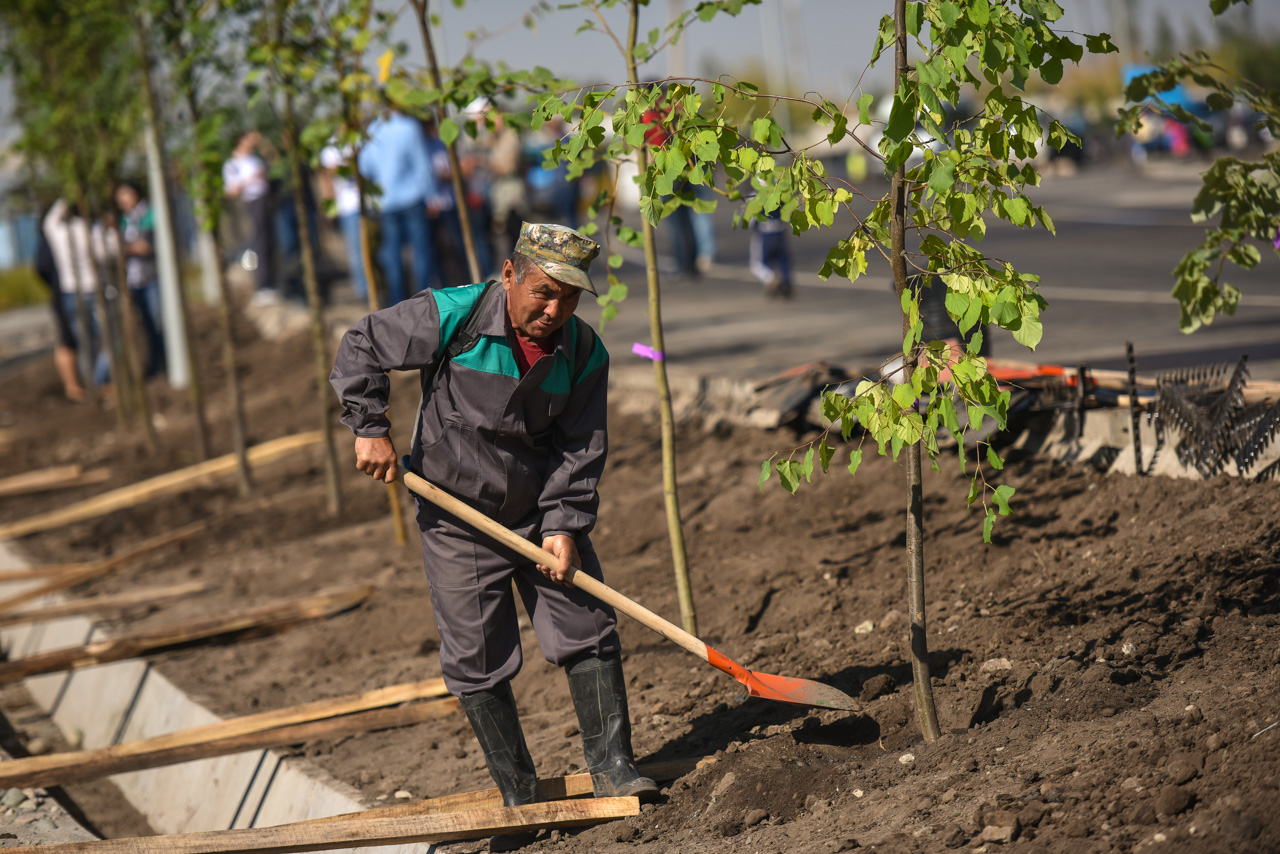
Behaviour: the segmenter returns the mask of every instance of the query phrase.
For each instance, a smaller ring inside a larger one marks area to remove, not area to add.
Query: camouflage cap
[[[530,258],[545,273],[558,281],[580,288],[594,295],[598,294],[588,275],[590,265],[600,252],[600,245],[582,233],[561,225],[524,222],[522,226],[520,236],[515,246],[515,251]]]

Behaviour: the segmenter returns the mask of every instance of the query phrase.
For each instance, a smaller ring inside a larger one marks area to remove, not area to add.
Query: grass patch
[[[6,270],[0,270],[0,312],[24,306],[46,302],[50,299],[50,291],[31,266],[24,266]]]

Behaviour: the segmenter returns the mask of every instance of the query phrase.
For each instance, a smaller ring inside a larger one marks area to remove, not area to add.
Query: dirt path
[[[866,715],[823,713],[747,699],[738,684],[630,622],[622,624],[637,754],[658,759],[714,754],[717,760],[672,785],[666,801],[634,819],[568,835],[552,834],[529,850],[570,852],[929,851],[968,846],[971,850],[1257,852],[1280,851],[1280,727],[1253,737],[1280,716],[1280,486],[1099,476],[1089,470],[1024,459],[993,475],[1017,487],[1017,515],[1002,521],[993,544],[981,544],[981,515],[966,513],[954,455],[926,479],[928,636],[944,738],[926,746],[915,723],[906,637],[902,471],[871,453],[855,481],[842,471],[816,480],[797,497],[754,489],[761,459],[795,441],[785,434],[688,430],[681,443],[682,488],[699,620],[703,638],[754,669],[821,680],[864,699]],[[263,473],[260,502],[240,513],[231,482],[22,541],[33,557],[53,561],[93,558],[202,516],[217,519],[209,533],[81,592],[194,579],[217,580],[218,590],[131,620],[142,627],[214,613],[337,583],[374,579],[380,591],[359,610],[273,638],[167,656],[163,672],[224,713],[244,713],[438,674],[437,637],[417,550],[392,544],[382,488],[350,471],[345,484],[349,516],[336,524],[324,518],[320,458],[303,454]],[[63,462],[112,465],[118,485],[192,461],[183,449],[190,422],[180,395],[160,394],[166,450],[149,456],[136,438],[116,436],[112,416],[60,401],[51,369],[40,363],[0,382],[0,476]],[[663,520],[656,430],[640,420],[615,416],[596,543],[610,584],[670,618],[678,614]],[[488,786],[483,760],[463,717],[406,729],[302,746],[299,751],[376,799],[403,788],[420,798]],[[256,442],[313,427],[306,343],[247,341],[250,432]],[[531,749],[544,776],[580,770],[582,761],[565,679],[543,660],[526,624],[525,668],[515,684]],[[0,522],[59,505],[71,496],[53,494],[0,503]],[[207,378],[217,449],[228,450],[217,372]],[[398,388],[397,424],[407,424],[416,397],[407,376]]]

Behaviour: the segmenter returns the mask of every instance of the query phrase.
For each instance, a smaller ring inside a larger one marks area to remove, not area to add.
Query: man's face
[[[502,282],[507,294],[507,308],[513,327],[525,338],[537,340],[546,339],[567,322],[576,309],[581,293],[579,288],[559,282],[536,267],[526,273],[523,282],[517,282],[512,262],[508,259],[504,264],[502,272]]]
[[[119,208],[126,213],[132,210],[138,201],[137,193],[131,187],[122,185],[115,192],[115,200]]]

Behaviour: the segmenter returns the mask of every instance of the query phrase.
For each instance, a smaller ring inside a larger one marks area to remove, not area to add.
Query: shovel
[[[566,581],[630,617],[716,668],[732,676],[746,688],[750,696],[805,706],[855,711],[861,711],[857,702],[845,693],[818,682],[751,671],[670,622],[590,576],[571,566]],[[411,491],[457,517],[533,562],[547,566],[558,566],[558,558],[495,522],[473,508],[412,472],[405,472],[403,481]]]

